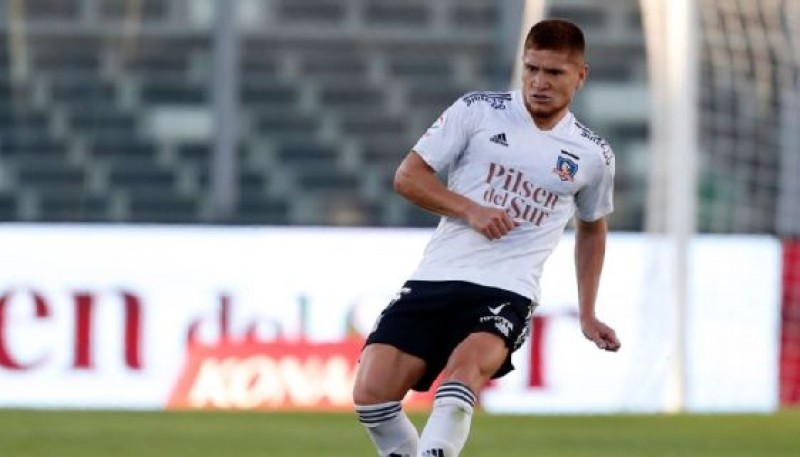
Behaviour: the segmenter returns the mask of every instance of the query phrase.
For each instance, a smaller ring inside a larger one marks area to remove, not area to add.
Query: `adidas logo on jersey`
[[[437,449],[429,449],[423,452],[422,455],[424,457],[444,457],[444,453],[443,449],[439,448],[435,448]]]
[[[508,143],[507,141],[506,134],[503,132],[497,134],[490,137],[490,141],[500,145],[508,147]]]

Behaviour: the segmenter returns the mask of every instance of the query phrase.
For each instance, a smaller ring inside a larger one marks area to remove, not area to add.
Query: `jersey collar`
[[[567,129],[574,123],[574,116],[572,112],[568,110],[553,128],[549,130],[541,130],[536,125],[524,104],[522,92],[521,90],[514,90],[514,105],[517,111],[526,119],[527,119],[531,126],[538,131],[545,132],[554,132]]]

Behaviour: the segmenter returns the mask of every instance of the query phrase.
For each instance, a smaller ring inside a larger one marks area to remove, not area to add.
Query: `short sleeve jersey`
[[[446,172],[448,189],[483,205],[503,208],[519,225],[499,240],[489,240],[460,218],[442,217],[411,279],[432,281],[459,280],[508,290],[538,301],[540,297],[539,281],[544,262],[556,246],[570,218],[576,213],[581,220],[595,221],[612,212],[613,181],[615,165],[613,152],[607,142],[582,125],[568,112],[553,129],[545,131],[538,129],[526,108],[519,91],[509,92],[475,92],[464,95],[445,111],[412,148],[437,172]]]

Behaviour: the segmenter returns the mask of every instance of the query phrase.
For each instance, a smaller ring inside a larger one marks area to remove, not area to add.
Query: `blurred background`
[[[474,0],[2,0],[0,8],[0,237],[4,237],[0,283],[0,330],[6,309],[6,330],[0,334],[0,382],[30,382],[33,353],[21,341],[42,327],[7,324],[32,302],[41,320],[51,309],[69,309],[68,326],[85,330],[69,333],[85,343],[91,336],[87,300],[61,306],[59,297],[92,286],[98,277],[59,279],[83,258],[98,270],[122,272],[97,288],[143,287],[116,263],[97,263],[89,254],[99,248],[106,255],[136,244],[137,229],[164,228],[174,240],[225,229],[308,230],[317,238],[345,227],[350,238],[362,236],[362,229],[398,230],[417,227],[427,237],[438,218],[408,204],[392,192],[393,171],[421,134],[458,96],[472,90],[506,90],[513,87],[520,35],[534,14],[572,19],[584,29],[588,44],[589,81],[572,106],[577,117],[610,142],[616,152],[616,209],[609,222],[614,235],[634,237],[657,233],[677,236],[673,251],[681,254],[694,236],[736,236],[721,252],[734,253],[753,239],[772,243],[777,253],[768,263],[731,261],[745,276],[739,283],[719,272],[714,279],[723,289],[767,288],[745,306],[773,309],[766,322],[776,330],[766,335],[775,388],[767,409],[800,403],[800,40],[800,2],[793,0],[701,0],[680,2],[623,0],[554,0],[547,2]],[[225,254],[200,256],[195,264],[221,264],[228,254],[233,277],[244,268],[264,268],[256,262],[234,267],[237,255],[271,254],[244,244]],[[672,264],[677,275],[689,275],[700,267],[678,254],[678,261],[654,257],[646,265]],[[667,3],[687,5],[685,28],[674,29]],[[75,230],[87,230],[87,237],[63,252],[51,244],[75,236]],[[62,356],[74,370],[88,367],[89,354]],[[686,295],[684,280],[672,278],[662,290]],[[674,93],[660,89],[674,69],[681,78]],[[7,391],[4,404],[42,406]],[[668,50],[688,36],[683,63]],[[188,251],[217,241],[215,232]],[[36,257],[27,271],[17,256]],[[776,272],[768,277],[748,276],[750,270]],[[43,406],[76,405],[58,398]],[[689,121],[686,132],[668,129]],[[689,142],[670,149],[678,136]],[[222,290],[235,280],[220,279]],[[677,351],[692,352],[679,341]],[[137,369],[130,357],[125,369]],[[287,264],[303,261],[283,256]],[[127,312],[137,307],[128,299]]]
[[[11,0],[2,2],[2,85],[0,215],[4,221],[214,223],[287,225],[432,226],[437,218],[412,208],[391,192],[394,168],[428,126],[463,93],[476,90],[507,90],[516,58],[522,2],[465,1],[251,0],[216,2],[209,0]],[[611,225],[617,230],[642,230],[647,161],[648,117],[647,65],[640,10],[637,1],[576,1],[554,2],[549,14],[577,20],[587,32],[592,83],[577,101],[575,113],[612,141],[619,159],[617,210]]]

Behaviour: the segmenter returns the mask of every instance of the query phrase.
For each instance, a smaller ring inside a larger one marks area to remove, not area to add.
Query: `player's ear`
[[[588,64],[584,63],[579,74],[579,78],[578,82],[576,86],[576,90],[580,90],[583,86],[588,76],[589,70]]]

